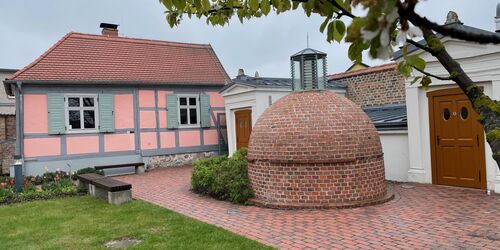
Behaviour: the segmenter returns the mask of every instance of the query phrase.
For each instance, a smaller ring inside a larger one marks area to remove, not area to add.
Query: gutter
[[[147,83],[147,81],[106,81],[92,80],[88,81],[82,80],[22,80],[22,84],[46,84],[57,85],[80,84],[111,85],[139,86],[204,86],[202,87],[210,86],[221,87],[225,85],[225,83],[209,83],[211,82],[203,83],[176,82],[161,82]],[[15,84],[21,80],[4,80],[4,85],[9,84]]]
[[[23,139],[24,141],[23,134],[24,134],[23,127],[24,129],[22,116],[23,104],[22,83],[23,82],[19,81],[17,82],[16,83],[15,92],[16,111],[16,142],[15,151],[14,155],[15,159],[23,159]],[[5,86],[5,82],[4,80],[4,84]]]

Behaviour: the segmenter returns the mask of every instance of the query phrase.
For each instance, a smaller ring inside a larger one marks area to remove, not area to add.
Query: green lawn
[[[105,243],[111,240],[126,238],[133,238],[142,240],[143,242],[130,249],[268,249],[268,247],[225,230],[184,216],[152,204],[135,200],[129,203],[117,206],[108,204],[93,197],[85,196],[44,201],[40,201],[4,206],[0,206],[0,249],[103,249]]]

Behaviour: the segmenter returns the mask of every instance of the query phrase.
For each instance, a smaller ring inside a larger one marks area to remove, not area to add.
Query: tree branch
[[[338,18],[339,18],[344,15],[349,17],[352,18],[356,18],[356,16],[351,13],[352,12],[347,11],[344,7],[339,4],[334,0],[326,0],[329,2],[334,6],[338,8],[341,12],[337,13],[339,14]]]
[[[411,44],[418,48],[423,50],[433,55],[435,54],[435,52],[432,48],[421,44],[413,40],[409,39],[406,40],[406,42]]]
[[[453,80],[455,77],[451,75],[450,75],[447,77],[441,77],[428,72],[422,70],[414,66],[412,67],[421,73],[427,76],[435,78],[439,80],[443,80],[444,81],[449,80]]]
[[[496,44],[500,44],[500,34],[495,33],[491,32],[467,31],[452,26],[440,25],[431,21],[426,18],[419,15],[410,6],[406,7],[402,4],[397,4],[398,10],[399,15],[405,18],[416,26],[423,27],[427,28],[443,35],[462,40],[467,41],[477,42],[482,44],[491,43]]]

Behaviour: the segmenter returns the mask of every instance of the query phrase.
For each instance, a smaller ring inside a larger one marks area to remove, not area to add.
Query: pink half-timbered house
[[[35,175],[47,170],[52,171],[56,169],[71,170],[99,165],[124,164],[132,162],[143,162],[150,165],[181,164],[187,159],[218,152],[224,137],[224,101],[218,92],[230,79],[210,45],[181,43],[130,38],[118,36],[117,25],[103,24],[103,35],[68,33],[39,58],[4,81],[5,90],[16,97],[17,117],[17,135],[16,156],[24,161],[24,174]]]

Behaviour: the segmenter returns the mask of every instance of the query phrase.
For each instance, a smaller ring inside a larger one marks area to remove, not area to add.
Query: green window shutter
[[[114,132],[114,98],[112,94],[99,94],[99,98],[98,102],[99,108],[99,131],[102,132]]]
[[[48,96],[48,133],[52,135],[60,134],[64,134],[66,129],[65,114],[65,99],[63,94],[57,93],[49,93]]]
[[[210,109],[209,96],[203,93],[201,93],[200,96],[200,121],[201,127],[205,128],[209,128],[210,126]]]
[[[167,114],[167,128],[170,129],[174,129],[179,127],[178,114],[178,102],[177,95],[173,94],[171,94],[166,96]]]

